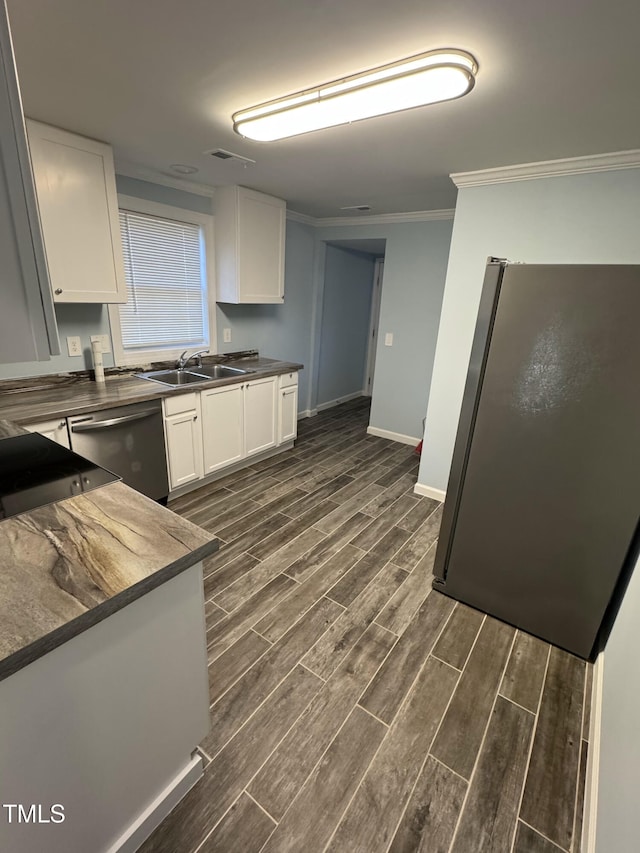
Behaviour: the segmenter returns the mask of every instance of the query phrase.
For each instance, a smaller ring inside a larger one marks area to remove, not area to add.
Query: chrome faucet
[[[176,368],[179,370],[186,368],[187,365],[192,359],[197,358],[196,367],[202,367],[202,361],[201,356],[204,354],[208,354],[208,349],[204,349],[187,356],[188,350],[184,351],[181,355],[176,364]]]

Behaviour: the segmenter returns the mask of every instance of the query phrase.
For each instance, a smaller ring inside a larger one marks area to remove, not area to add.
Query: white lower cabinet
[[[181,397],[170,397],[163,400],[165,437],[170,488],[172,490],[203,478],[202,431],[200,417],[200,400],[196,394],[184,395],[184,403],[180,406]],[[172,414],[176,407],[183,410]]]
[[[276,446],[277,440],[276,393],[278,377],[267,377],[246,382],[244,386],[244,411],[245,457],[257,454]]]
[[[293,440],[297,434],[297,405],[298,395],[297,372],[279,376],[259,378],[202,391],[168,396],[163,401],[164,424],[170,487],[172,491],[253,456]]]
[[[66,419],[59,419],[31,424],[25,427],[29,432],[38,433],[69,449],[70,445]]]
[[[280,387],[279,391],[278,410],[278,445],[295,439],[297,435],[298,390],[297,383],[288,387]]]
[[[201,392],[202,429],[203,439],[204,474],[205,476],[240,460],[244,457],[244,385],[232,385]]]

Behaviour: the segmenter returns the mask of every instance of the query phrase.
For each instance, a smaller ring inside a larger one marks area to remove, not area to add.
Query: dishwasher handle
[[[100,421],[92,422],[82,422],[71,425],[71,431],[77,433],[91,431],[106,428],[144,419],[151,416],[160,414],[158,409],[152,409],[132,414]]]

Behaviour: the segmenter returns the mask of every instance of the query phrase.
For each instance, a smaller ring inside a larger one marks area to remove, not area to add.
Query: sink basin
[[[244,375],[251,372],[240,368],[232,367],[225,365],[217,364],[215,365],[205,365],[201,367],[194,368],[193,372],[207,379],[217,379],[237,377]]]
[[[194,368],[193,370],[179,369],[155,371],[135,374],[139,378],[159,382],[174,387],[202,383],[217,379],[223,379],[243,376],[251,371],[224,365],[218,364]]]
[[[164,370],[135,374],[139,378],[146,379],[175,387],[186,385],[201,383],[207,381],[208,377],[199,375],[186,370]]]

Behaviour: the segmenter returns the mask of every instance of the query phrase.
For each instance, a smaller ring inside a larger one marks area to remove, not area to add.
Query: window
[[[215,353],[215,305],[213,289],[209,284],[214,278],[208,274],[213,262],[212,217],[168,206],[120,196],[120,224],[128,298],[126,304],[109,306],[116,364],[142,364],[150,361],[176,358],[183,350],[208,348]]]

